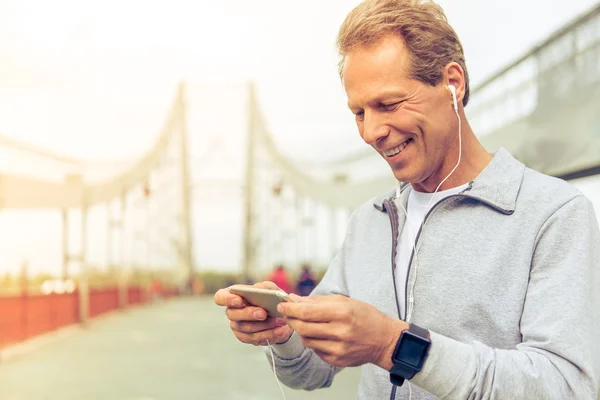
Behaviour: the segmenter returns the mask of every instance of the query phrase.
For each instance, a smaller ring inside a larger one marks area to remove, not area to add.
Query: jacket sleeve
[[[280,381],[290,388],[297,389],[311,390],[330,387],[336,374],[343,369],[331,365],[322,360],[312,349],[304,347],[300,336],[294,333],[286,343],[271,346],[274,354],[276,372]],[[345,259],[350,235],[347,233],[340,250],[330,264],[326,273],[323,278],[310,295],[348,294],[344,271]],[[270,365],[274,366],[268,346],[265,350]],[[351,232],[352,216],[348,224],[348,232]]]
[[[578,196],[563,205],[550,216],[539,231],[532,259],[530,278],[520,325],[522,341],[514,350],[495,349],[478,342],[463,343],[431,331],[431,351],[422,370],[410,381],[442,399],[560,399],[597,400],[600,370],[600,341],[598,336],[600,323],[600,233],[592,205],[584,196]]]

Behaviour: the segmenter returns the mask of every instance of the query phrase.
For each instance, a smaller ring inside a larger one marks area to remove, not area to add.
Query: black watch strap
[[[390,371],[390,379],[391,383],[397,386],[402,386],[406,378],[407,379],[411,379],[416,373],[414,370],[404,366],[398,364],[394,364],[394,365]]]
[[[429,338],[430,334],[429,331],[416,325],[412,324],[409,327],[409,331],[420,337],[425,338]]]

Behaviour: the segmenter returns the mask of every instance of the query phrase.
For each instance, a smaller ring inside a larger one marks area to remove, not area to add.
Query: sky
[[[115,0],[92,1],[68,0],[0,0],[0,134],[20,139],[69,155],[90,160],[108,160],[134,157],[149,147],[162,125],[174,96],[177,83],[182,80],[199,85],[218,82],[244,84],[250,80],[255,81],[261,109],[277,145],[294,160],[320,161],[350,153],[362,147],[337,74],[336,33],[344,17],[359,2],[348,0],[309,0],[298,2],[269,0],[193,1],[187,0],[151,1]],[[597,3],[592,0],[507,0],[499,2],[470,0],[439,1],[462,41],[472,82],[475,86],[565,23]],[[233,114],[228,115],[226,111],[206,116],[212,126],[227,126]],[[600,183],[585,183],[585,191],[600,198]],[[240,100],[236,91],[230,91],[232,110]],[[4,225],[0,233],[4,235],[12,228]]]
[[[355,131],[338,76],[334,37],[344,17],[358,1],[342,0],[287,2],[272,0],[236,0],[225,2],[177,0],[147,2],[114,0],[87,2],[72,0],[1,0],[0,5],[0,132],[82,157],[100,159],[137,154],[157,133],[179,80],[202,83],[216,81],[233,82],[256,81],[262,107],[274,136],[284,150],[299,158],[322,157],[333,152],[343,153],[361,144],[358,138],[347,134]],[[590,8],[595,2],[591,0],[531,0],[494,2],[470,0],[440,1],[463,43],[472,80],[476,84],[522,53],[573,17]]]

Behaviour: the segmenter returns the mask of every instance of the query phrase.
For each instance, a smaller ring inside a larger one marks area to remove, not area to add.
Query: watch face
[[[429,346],[429,342],[411,334],[404,335],[402,343],[396,354],[394,354],[393,362],[398,363],[402,363],[417,368],[421,368],[425,352]]]

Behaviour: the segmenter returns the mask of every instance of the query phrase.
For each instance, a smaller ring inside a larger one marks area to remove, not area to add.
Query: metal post
[[[23,261],[21,265],[20,274],[20,289],[21,295],[25,297],[29,295],[29,274],[28,261]]]
[[[247,282],[251,282],[251,275],[254,269],[253,235],[254,231],[253,210],[254,182],[254,164],[256,132],[256,117],[254,86],[250,81],[248,88],[248,121],[247,144],[246,174],[245,179],[245,202],[244,209],[245,221],[243,241],[243,270],[244,278]]]
[[[87,244],[87,225],[88,209],[85,204],[81,209],[81,244],[80,263],[79,286],[79,317],[80,323],[85,325],[87,323],[89,316],[89,288],[87,264],[86,258]]]
[[[296,219],[296,246],[297,260],[298,264],[297,266],[299,269],[304,262],[304,236],[303,219],[304,215],[303,210],[303,202],[301,196],[296,195],[295,199]]]
[[[318,205],[314,200],[309,203],[309,220],[307,221],[309,224],[308,232],[311,237],[308,239],[310,248],[309,252],[313,254],[310,255],[310,259],[313,265],[317,265],[318,260],[319,256],[319,239],[317,223],[317,214],[319,209]]]
[[[300,249],[300,235],[299,212],[299,198],[298,193],[294,190],[293,206],[294,228],[293,240],[295,245],[295,265],[299,271],[301,266]]]
[[[68,246],[69,248],[68,241],[68,229],[69,231],[68,222],[68,209],[64,208],[62,210],[62,271],[62,279],[64,280],[68,279],[68,273],[69,255]]]
[[[110,200],[107,204],[107,238],[106,236],[107,245],[106,252],[107,250],[106,259],[106,267],[108,272],[110,273],[112,268],[113,263],[111,262],[113,259],[113,237],[112,235],[113,227],[111,203]]]
[[[25,339],[29,337],[29,321],[30,319],[28,314],[29,312],[29,279],[28,262],[23,260],[21,267],[20,276],[20,289],[21,297],[20,295],[22,313],[21,316],[21,339]]]
[[[185,270],[186,281],[189,282],[192,278],[194,274],[193,240],[192,231],[191,202],[190,188],[191,184],[189,170],[187,139],[186,102],[185,97],[185,84],[181,82],[179,88],[179,94],[178,101],[180,144],[181,170],[182,202],[182,218],[181,222],[183,231],[182,240],[183,261]]]
[[[273,234],[271,228],[270,216],[272,211],[272,201],[271,192],[267,189],[271,186],[269,173],[270,167],[267,163],[264,167],[262,174],[262,190],[259,191],[261,197],[258,202],[258,207],[262,205],[260,213],[258,215],[257,219],[261,224],[261,233],[260,237],[261,247],[261,257],[258,269],[263,269],[271,266],[271,246]]]
[[[151,272],[150,260],[151,234],[150,236],[151,231],[150,204],[150,197],[146,195],[145,204],[145,226],[146,224],[145,231],[145,242],[146,258],[145,262],[146,272],[149,273]],[[148,181],[150,180],[148,177]]]
[[[273,229],[276,229],[276,237],[274,245],[275,262],[278,264],[285,264],[284,255],[285,251],[284,243],[285,245],[285,234],[283,213],[284,211],[284,203],[283,194],[280,190],[276,195],[274,222]]]
[[[125,213],[125,193],[123,193],[120,200],[120,208],[118,225],[119,233],[119,248],[118,279],[118,302],[120,308],[125,308],[127,305],[127,295],[128,291],[127,288],[127,273],[125,269],[125,231],[124,227]]]
[[[330,248],[331,254],[330,256],[332,260],[337,252],[337,218],[336,211],[335,207],[331,206],[329,210],[330,218]]]

